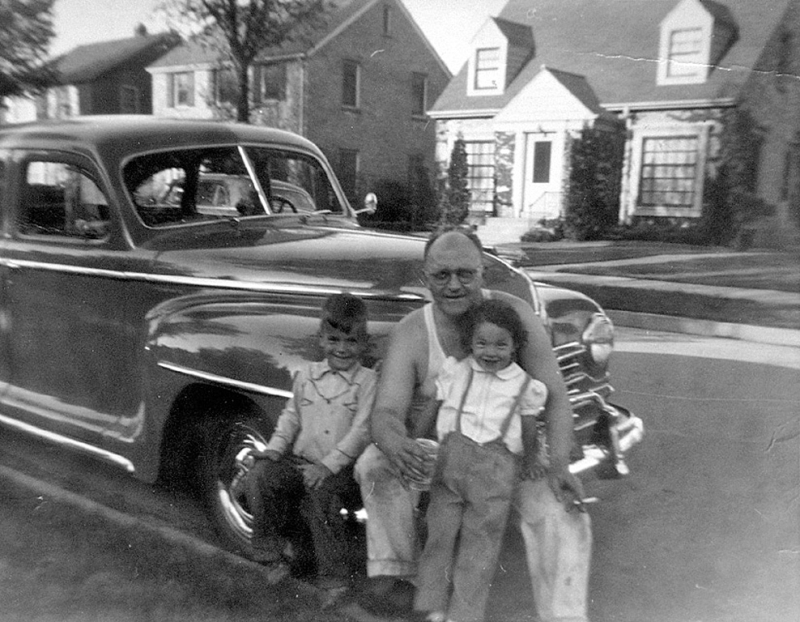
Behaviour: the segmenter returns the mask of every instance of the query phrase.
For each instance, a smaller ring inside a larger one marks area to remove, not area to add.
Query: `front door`
[[[535,220],[543,218],[556,218],[560,215],[561,179],[561,151],[555,132],[526,133],[525,172],[525,178],[523,190],[523,199],[522,216]]]

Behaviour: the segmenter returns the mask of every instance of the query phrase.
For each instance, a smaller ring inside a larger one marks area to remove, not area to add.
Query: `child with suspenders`
[[[426,514],[428,535],[419,566],[415,607],[420,617],[431,622],[479,622],[483,620],[491,582],[494,575],[513,494],[521,468],[532,469],[537,449],[537,420],[546,402],[547,390],[544,384],[530,377],[514,360],[526,337],[521,320],[512,307],[502,301],[487,299],[471,311],[464,327],[464,338],[471,355],[461,361],[451,357],[447,359],[436,382],[437,393],[435,402],[436,430],[440,446],[430,489],[430,501]]]

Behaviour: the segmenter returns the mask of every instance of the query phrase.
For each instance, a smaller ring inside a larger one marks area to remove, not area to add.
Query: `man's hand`
[[[410,481],[424,479],[435,458],[422,447],[413,439],[406,437],[395,439],[392,443],[380,447],[400,476],[404,486],[408,487]]]
[[[548,472],[548,483],[557,500],[563,504],[568,512],[576,510],[586,512],[582,500],[584,496],[583,486],[580,480],[568,470],[568,466],[558,467],[551,466]]]
[[[302,473],[305,487],[309,490],[315,490],[319,488],[327,477],[333,474],[327,467],[321,464],[304,464],[299,466]]]

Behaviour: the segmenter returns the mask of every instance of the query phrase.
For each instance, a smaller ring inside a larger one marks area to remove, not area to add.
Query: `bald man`
[[[372,443],[357,461],[356,472],[367,513],[368,587],[361,600],[363,606],[379,614],[399,614],[412,608],[418,549],[416,510],[420,495],[407,484],[419,475],[429,457],[413,438],[434,432],[419,428],[425,405],[435,394],[434,381],[446,357],[461,359],[468,355],[461,342],[458,325],[462,316],[485,297],[508,301],[522,319],[529,338],[519,357],[524,370],[547,386],[549,396],[545,411],[549,453],[549,467],[546,480],[524,479],[517,488],[514,505],[519,515],[538,616],[544,622],[586,622],[586,603],[591,546],[589,514],[571,511],[584,495],[580,481],[569,472],[569,453],[572,441],[572,409],[545,327],[528,303],[510,294],[483,289],[483,255],[480,241],[471,231],[449,230],[433,235],[425,247],[424,276],[434,302],[410,313],[395,327],[384,359],[371,420]]]

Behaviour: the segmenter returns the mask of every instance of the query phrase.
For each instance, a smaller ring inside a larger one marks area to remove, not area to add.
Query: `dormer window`
[[[533,55],[534,47],[532,30],[529,25],[513,22],[499,18],[489,18],[470,43],[471,53],[468,61],[467,96],[501,96]]]
[[[657,85],[673,85],[696,84],[705,82],[712,68],[712,64],[720,59],[721,54],[715,54],[712,60],[712,36],[716,30],[728,29],[727,15],[713,13],[699,0],[682,0],[665,16],[660,25],[660,37]],[[728,36],[721,36],[720,40],[729,40]]]
[[[475,60],[474,81],[474,88],[479,91],[484,90],[497,90],[501,83],[501,62],[500,47],[494,48],[485,48],[476,50]]]
[[[666,74],[668,78],[677,78],[681,79],[701,77],[706,69],[704,65],[704,45],[703,28],[685,28],[673,30],[669,34],[669,45],[667,55],[667,61]]]

